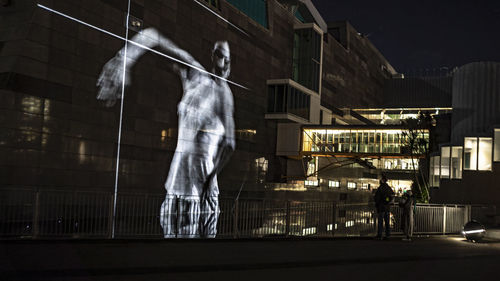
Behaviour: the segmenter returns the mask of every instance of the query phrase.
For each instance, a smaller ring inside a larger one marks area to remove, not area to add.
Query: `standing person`
[[[412,192],[411,188],[410,190],[406,191],[403,196],[401,202],[399,203],[402,210],[401,226],[403,230],[405,236],[402,241],[411,241],[412,233],[413,235],[414,219],[414,197],[412,193]]]
[[[159,48],[176,61],[173,65],[173,69],[180,77],[184,93],[178,107],[178,138],[176,148],[165,185],[166,195],[160,211],[160,222],[163,229],[165,238],[215,238],[218,216],[220,211],[218,198],[219,192],[217,175],[228,160],[235,148],[233,110],[233,96],[227,82],[230,72],[230,52],[228,43],[224,41],[216,42],[211,54],[212,72],[206,72],[203,66],[189,54],[153,28],[147,28],[133,37],[127,47],[118,52],[116,56],[105,65],[98,81],[99,91],[96,99],[105,100],[107,106],[112,106],[121,95],[121,86],[125,53],[127,57],[126,76],[133,65],[148,48]],[[125,79],[124,83],[128,84],[131,79]]]
[[[376,239],[382,239],[383,227],[384,222],[385,224],[385,239],[390,238],[390,207],[395,195],[393,190],[387,183],[387,179],[385,175],[383,175],[380,181],[380,185],[375,193],[374,199],[378,216],[378,229]]]

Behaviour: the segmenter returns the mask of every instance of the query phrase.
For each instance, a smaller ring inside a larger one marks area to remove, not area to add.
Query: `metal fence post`
[[[39,225],[40,201],[39,190],[36,190],[35,192],[33,216],[33,238],[37,238],[39,234]]]
[[[444,204],[443,209],[443,235],[446,234],[446,222],[447,212],[447,208]]]
[[[175,234],[175,238],[178,238],[180,226],[181,226],[181,220],[180,203],[180,199],[177,195],[175,199],[176,201],[176,225]]]
[[[113,235],[114,229],[113,231],[114,225],[114,196],[116,196],[112,193],[111,192],[110,197],[108,215],[108,239],[113,239]]]
[[[333,208],[332,213],[333,211],[332,218],[332,236],[336,236],[335,235],[337,220],[337,205],[334,201],[332,205]]]
[[[466,223],[470,221],[471,219],[471,205],[466,205],[464,211],[464,222]]]
[[[285,232],[286,236],[289,236],[290,234],[290,205],[290,201],[287,200],[286,203],[286,227]]]
[[[237,199],[236,198],[234,202],[233,215],[233,238],[238,238],[238,223],[239,205],[239,200]]]

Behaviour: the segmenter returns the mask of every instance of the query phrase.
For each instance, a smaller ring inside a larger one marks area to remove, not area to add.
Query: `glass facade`
[[[302,150],[305,152],[320,152],[343,153],[371,153],[400,154],[409,150],[404,148],[406,148],[407,140],[403,133],[402,129],[391,130],[361,129],[303,129],[303,143]],[[423,130],[418,137],[425,139],[427,144],[429,139],[429,134],[427,130]],[[420,150],[415,148],[413,154],[419,154]]]
[[[319,92],[320,71],[321,57],[321,43],[322,45],[321,35],[316,32],[313,28],[305,28],[301,29],[296,29],[294,35],[293,64],[293,68],[292,79],[297,82],[315,92]]]
[[[231,4],[255,21],[264,27],[268,29],[267,8],[267,0],[227,0],[227,2]]]
[[[464,140],[464,170],[476,170],[477,168],[477,138],[470,137],[466,137]]]
[[[373,159],[369,161],[378,169],[391,170],[409,170],[418,169],[419,165],[417,158],[413,160],[409,158],[383,158],[381,159]]]
[[[282,84],[278,85],[268,85],[268,113],[290,113],[308,120],[310,119],[310,96],[296,88],[288,84]]]
[[[492,138],[479,138],[479,143],[478,164],[478,170],[486,171],[490,171],[492,168]]]
[[[461,179],[462,177],[462,156],[463,148],[460,146],[453,146],[451,149],[451,173],[450,177],[453,179]]]
[[[450,178],[450,151],[451,147],[449,146],[444,146],[442,147],[441,148],[441,152],[440,171],[440,178]]]
[[[439,187],[440,171],[440,156],[433,156],[431,157],[430,158],[430,169],[429,176],[430,186],[433,187]]]

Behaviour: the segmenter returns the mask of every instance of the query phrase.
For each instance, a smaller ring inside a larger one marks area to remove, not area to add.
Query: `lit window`
[[[496,162],[500,162],[500,129],[495,129],[494,132],[494,161]]]
[[[478,170],[489,171],[492,169],[492,138],[479,138],[479,143],[478,164]]]
[[[316,234],[316,227],[311,227],[307,228],[303,228],[302,233],[303,236]]]
[[[476,170],[477,168],[477,138],[471,138],[469,137],[464,139],[464,170]]]
[[[356,183],[354,182],[348,182],[347,184],[347,188],[350,189],[356,189]]]
[[[461,179],[462,177],[462,154],[463,148],[460,146],[454,146],[452,147],[451,158],[451,178],[454,179]]]
[[[439,187],[440,169],[440,156],[432,156],[430,159],[430,186],[433,187]]]
[[[316,180],[307,180],[304,182],[305,186],[318,186],[319,184],[320,183]]]
[[[340,182],[335,180],[330,180],[329,183],[329,187],[333,188],[337,188],[340,187]]]
[[[362,183],[361,188],[361,189],[366,190],[368,190],[370,185],[367,183]]]
[[[450,146],[445,146],[441,147],[441,152],[440,177],[443,178],[449,178],[450,176]]]
[[[396,166],[397,165],[393,165],[393,161],[389,159],[387,160],[385,160],[384,163],[384,168],[387,169],[394,169],[392,168]]]
[[[401,143],[401,137],[406,131],[398,129],[390,130],[385,130],[365,129],[361,130],[329,129],[304,128],[303,151],[317,151],[337,153],[341,152],[348,153],[388,153],[393,154],[408,153],[407,144],[406,140]],[[289,99],[297,99],[294,95],[287,93],[295,91],[288,88],[291,86],[275,85],[269,85],[268,104],[268,113],[292,113],[303,118],[308,119],[310,101],[306,100],[305,107],[286,105],[294,102]],[[406,164],[393,159],[386,161],[382,161],[380,168],[385,169],[414,169],[409,160],[405,160]],[[424,131],[419,138],[424,140],[425,145],[414,151],[415,154],[420,154],[427,149],[427,145],[429,142],[429,135],[428,131]],[[418,165],[418,161],[415,161],[414,165]],[[404,151],[400,150],[403,148],[407,149]]]
[[[332,231],[333,229],[337,229],[338,227],[338,225],[336,224],[328,224],[327,227],[327,231]]]

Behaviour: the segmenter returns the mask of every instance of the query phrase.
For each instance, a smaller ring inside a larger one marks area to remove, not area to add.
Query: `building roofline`
[[[321,28],[324,33],[327,33],[328,30],[327,25],[326,23],[322,17],[319,12],[314,5],[311,0],[300,0],[300,2],[304,4],[307,8],[313,17],[319,27]]]

